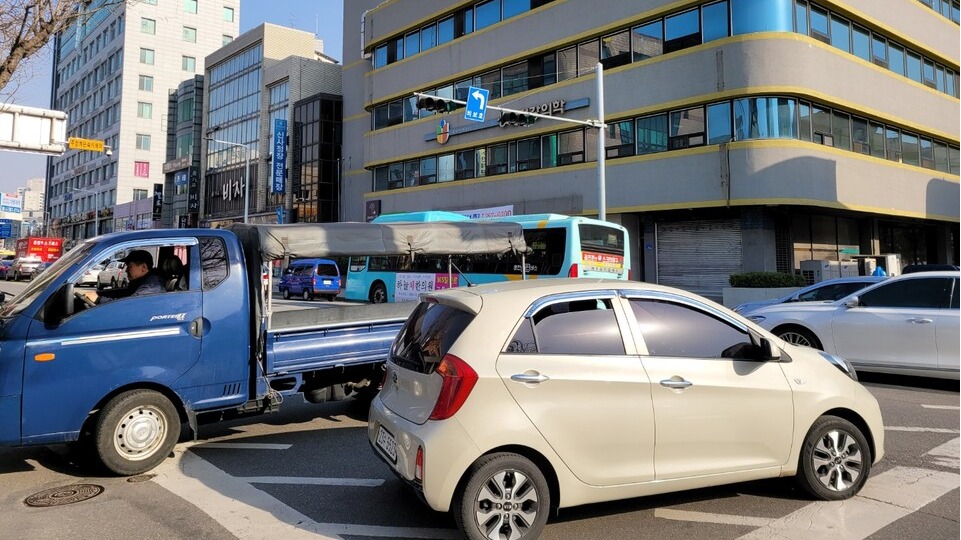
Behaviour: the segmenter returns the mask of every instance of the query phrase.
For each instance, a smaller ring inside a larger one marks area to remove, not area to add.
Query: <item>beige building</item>
[[[312,33],[265,23],[245,33],[228,45],[208,55],[205,62],[203,126],[201,205],[199,209],[201,225],[217,227],[246,219],[254,223],[276,223],[282,214],[289,216],[296,197],[301,205],[310,204],[310,195],[292,194],[289,171],[295,140],[299,140],[291,115],[294,103],[317,93],[341,95],[341,66],[323,53],[323,44]],[[276,120],[286,120],[288,137],[285,143],[285,164],[274,167],[274,126]],[[251,180],[249,192],[244,191],[248,167]]]
[[[177,89],[181,82],[203,72],[205,57],[234,39],[239,34],[240,0],[146,0],[135,2],[118,2],[95,0],[82,18],[55,39],[52,108],[69,113],[68,136],[104,141],[111,151],[103,153],[75,150],[49,160],[47,183],[48,220],[52,234],[75,240],[94,235],[114,230],[113,210],[116,205],[154,197],[155,186],[164,184],[162,166],[166,159],[168,91]]]
[[[717,298],[732,272],[762,270],[797,271],[804,260],[839,260],[857,255],[897,253],[904,263],[958,263],[959,183],[959,32],[957,2],[941,0],[745,0],[608,2],[602,10],[588,0],[498,0],[431,2],[365,0],[344,4],[344,105],[345,220],[364,220],[372,207],[381,213],[511,206],[516,214],[546,212],[588,215],[599,213],[598,129],[563,121],[599,118],[596,65],[602,63],[606,215],[631,230],[634,278],[681,287]],[[463,109],[440,115],[417,109],[414,91],[466,101],[470,86],[489,90],[489,105],[549,114],[531,125],[500,127],[496,111],[488,110],[485,122],[466,120]]]

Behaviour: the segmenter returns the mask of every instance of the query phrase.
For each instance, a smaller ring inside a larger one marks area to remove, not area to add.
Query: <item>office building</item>
[[[341,67],[323,53],[323,44],[311,33],[265,23],[243,34],[231,43],[207,56],[203,108],[203,169],[201,177],[200,225],[218,228],[236,222],[267,223],[290,222],[295,204],[316,206],[321,203],[316,195],[293,194],[289,180],[290,153],[298,151],[290,145],[298,126],[291,124],[291,108],[296,102],[319,93],[339,96],[341,92]],[[280,132],[276,139],[274,129],[278,119],[286,124],[286,137]],[[248,172],[251,179],[249,191],[245,189]],[[284,161],[275,164],[275,157]]]
[[[515,214],[549,212],[604,216],[631,230],[634,279],[673,285],[718,298],[731,273],[746,271],[797,271],[805,259],[839,260],[858,254],[899,253],[904,263],[958,263],[959,183],[959,97],[958,3],[944,0],[745,0],[612,2],[525,0],[431,2],[344,2],[344,85],[352,90],[344,93],[344,220],[362,220],[374,214],[431,209],[456,210],[510,205]],[[417,107],[414,92],[467,101],[470,86],[489,91],[488,105],[545,115],[530,124],[501,126],[498,111],[488,108],[484,122],[465,118],[465,109],[439,115]],[[598,132],[603,136],[604,175],[598,171]],[[604,119],[603,130],[573,122]],[[598,93],[597,63],[603,65],[602,94]]]
[[[146,0],[135,2],[94,1],[68,29],[56,37],[54,45],[54,74],[52,86],[52,108],[69,113],[68,136],[106,142],[108,152],[69,150],[62,157],[50,158],[47,176],[47,207],[51,233],[74,241],[118,229],[114,216],[114,206],[154,197],[164,182],[163,166],[166,160],[168,92],[203,71],[205,56],[237,37],[239,29],[239,0]],[[159,219],[147,222],[135,220],[135,228],[159,226]],[[126,217],[118,227],[127,227]]]

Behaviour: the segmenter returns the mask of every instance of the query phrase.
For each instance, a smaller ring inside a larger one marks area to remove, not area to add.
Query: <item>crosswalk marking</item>
[[[927,452],[924,456],[932,456],[931,463],[946,467],[959,469],[959,451],[961,451],[961,439],[956,438]]]
[[[298,485],[319,485],[338,486],[361,487],[378,487],[384,484],[384,479],[331,478],[305,477],[259,476],[261,477],[234,477],[239,480],[253,484],[275,484]]]
[[[289,444],[255,443],[243,443],[221,442],[199,442],[197,443],[188,443],[184,445],[185,447],[207,449],[207,448],[218,449],[256,450],[288,450],[293,445]]]
[[[760,527],[769,525],[773,520],[773,518],[766,518],[732,515],[680,510],[660,508],[656,508],[654,515],[657,518],[668,519],[678,521],[700,522],[733,525],[740,525]]]
[[[151,480],[209,515],[232,534],[239,538],[283,538],[287,540],[339,540],[345,536],[361,536],[391,538],[453,539],[458,537],[454,529],[419,528],[327,523],[319,523],[253,486],[244,479],[231,476],[188,450],[178,446],[174,457],[166,460],[154,470],[158,474]]]
[[[943,428],[910,427],[901,426],[885,426],[885,431],[914,432],[946,433],[947,434],[958,434],[959,430],[955,429]]]
[[[889,524],[914,512],[952,490],[959,488],[959,478],[957,474],[917,468],[896,467],[870,479],[855,498],[843,501],[815,502],[752,532],[739,538],[739,540],[767,540],[771,538],[786,540],[818,540],[829,537],[833,540],[862,540]]]

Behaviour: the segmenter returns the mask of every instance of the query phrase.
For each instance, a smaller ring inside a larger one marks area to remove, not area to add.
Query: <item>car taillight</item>
[[[414,479],[422,484],[423,484],[424,464],[424,455],[423,448],[419,446],[416,455],[414,475]]]
[[[477,381],[478,377],[476,373],[469,365],[459,358],[451,354],[446,354],[435,371],[443,377],[441,391],[429,418],[433,420],[442,420],[453,416],[465,402]]]
[[[578,265],[579,264],[575,263],[570,266],[569,274],[568,272],[568,277],[575,278],[579,275]]]

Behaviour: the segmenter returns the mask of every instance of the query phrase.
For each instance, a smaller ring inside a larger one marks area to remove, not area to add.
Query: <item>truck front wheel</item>
[[[109,471],[122,476],[136,475],[151,470],[167,457],[180,437],[181,421],[173,404],[162,394],[149,390],[135,390],[118,395],[107,404],[100,413],[95,430],[95,442],[98,458]]]

